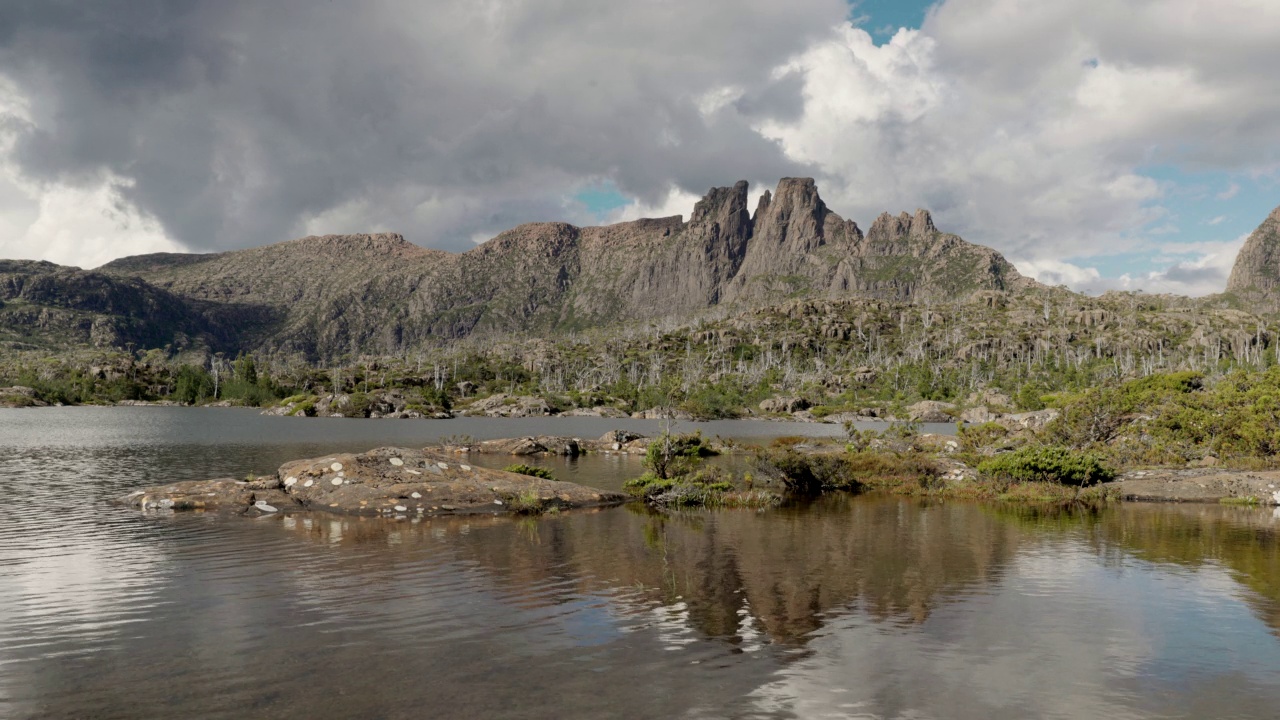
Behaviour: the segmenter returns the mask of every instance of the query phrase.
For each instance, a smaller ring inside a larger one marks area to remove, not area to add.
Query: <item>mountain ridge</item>
[[[312,236],[244,250],[203,254],[162,253],[118,259],[86,274],[152,286],[193,317],[215,318],[223,305],[263,318],[242,329],[230,344],[238,349],[300,354],[313,361],[355,354],[387,354],[476,334],[542,334],[697,315],[714,307],[747,308],[803,297],[827,298],[851,296],[903,301],[943,301],[987,290],[1005,291],[1037,286],[994,250],[937,230],[928,211],[879,215],[866,233],[825,206],[812,178],[784,178],[749,211],[747,182],[712,189],[698,202],[687,220],[677,215],[586,228],[555,222],[521,224],[461,254],[420,247],[394,233]],[[87,282],[82,276],[64,275],[66,283]]]

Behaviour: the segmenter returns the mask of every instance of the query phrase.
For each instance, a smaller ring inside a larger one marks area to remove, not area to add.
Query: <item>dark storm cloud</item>
[[[805,105],[803,93],[805,80],[800,72],[791,72],[759,88],[747,92],[734,103],[734,108],[745,117],[759,117],[786,122],[798,120],[803,114]]]
[[[746,124],[753,119],[799,112],[799,81],[769,81],[769,71],[844,18],[841,0],[600,3],[596,0],[470,0],[346,2],[203,0],[105,0],[93,3],[8,0],[0,10],[0,74],[12,79],[28,102],[32,124],[19,133],[13,156],[26,176],[70,183],[106,170],[134,181],[127,197],[159,219],[171,236],[197,249],[250,246],[284,239],[320,215],[347,231],[376,225],[400,230],[422,244],[458,247],[475,233],[493,232],[519,221],[560,218],[562,198],[585,180],[604,178],[643,200],[658,201],[672,183],[695,193],[742,177],[769,178],[806,172]],[[765,87],[766,91],[709,114],[699,111],[701,97],[722,87]]]

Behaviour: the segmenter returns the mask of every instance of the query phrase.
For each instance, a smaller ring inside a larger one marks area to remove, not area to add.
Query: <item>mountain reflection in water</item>
[[[1273,717],[1280,704],[1280,520],[1268,509],[1138,504],[1080,513],[838,495],[762,513],[746,510],[657,514],[636,506],[529,518],[461,517],[400,521],[315,515],[248,519],[191,514],[141,515],[104,506],[102,498],[161,478],[247,472],[333,443],[298,436],[307,420],[276,437],[262,424],[251,443],[240,427],[218,427],[246,416],[206,414],[188,430],[178,415],[104,414],[132,424],[64,423],[68,415],[0,414],[0,480],[12,501],[0,506],[0,717],[623,717]],[[574,480],[612,487],[634,469],[630,460],[588,457],[560,468]]]

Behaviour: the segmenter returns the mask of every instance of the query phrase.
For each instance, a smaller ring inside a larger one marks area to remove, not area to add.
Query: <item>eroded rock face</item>
[[[118,499],[116,503],[145,510],[198,510],[246,514],[309,511],[405,517],[436,514],[527,511],[533,509],[589,507],[619,504],[627,499],[623,495],[569,483],[548,480],[467,465],[453,457],[435,451],[388,447],[357,454],[346,453],[285,463],[274,475],[243,482],[230,478],[174,483],[140,490]]]
[[[1226,291],[1248,301],[1262,303],[1268,307],[1280,306],[1280,208],[1276,208],[1269,216],[1248,238],[1238,254],[1228,281]]]

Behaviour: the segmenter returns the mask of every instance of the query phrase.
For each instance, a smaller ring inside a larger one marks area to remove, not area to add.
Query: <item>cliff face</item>
[[[204,255],[160,254],[127,258],[105,265],[96,275],[132,287],[147,287],[194,319],[161,323],[168,326],[204,320],[237,326],[236,342],[243,348],[279,350],[322,359],[365,353],[394,353],[429,342],[487,332],[543,334],[650,319],[687,317],[714,306],[749,307],[797,297],[859,296],[900,300],[956,299],[983,290],[1010,290],[1031,284],[996,252],[938,231],[927,212],[878,217],[867,234],[826,207],[812,179],[785,178],[750,211],[747,182],[710,190],[685,222],[680,216],[582,228],[562,223],[537,223],[518,226],[467,252],[457,254],[421,248],[394,234],[310,237],[242,251]]]
[[[1228,281],[1227,292],[1251,303],[1258,303],[1268,308],[1280,307],[1280,207],[1277,207],[1249,237],[1238,254]]]

